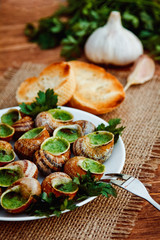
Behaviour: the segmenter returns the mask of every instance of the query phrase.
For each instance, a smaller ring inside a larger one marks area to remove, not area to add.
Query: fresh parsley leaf
[[[34,117],[39,113],[43,111],[46,111],[53,108],[57,108],[58,96],[55,94],[53,89],[47,89],[46,92],[39,91],[35,101],[30,104],[26,104],[24,103],[20,104],[20,111],[23,113],[31,116]]]
[[[44,192],[39,196],[34,196],[36,202],[31,205],[26,211],[29,215],[44,216],[49,216],[53,214],[55,214],[58,218],[62,212],[63,211],[67,209],[72,210],[73,210],[77,207],[76,204],[78,202],[86,199],[91,196],[98,196],[102,194],[104,196],[108,198],[111,195],[115,197],[117,196],[116,191],[109,183],[99,181],[95,181],[95,179],[90,172],[88,170],[87,174],[73,178],[73,182],[75,186],[79,188],[77,194],[75,198],[71,200],[68,199],[68,197],[60,197],[56,198],[54,194],[50,192],[49,196]]]
[[[118,128],[117,125],[119,125],[121,123],[121,119],[117,118],[113,119],[110,119],[108,122],[109,125],[107,126],[106,127],[103,123],[99,125],[98,126],[96,129],[98,131],[105,131],[112,132],[114,135],[114,143],[117,143],[118,140],[120,135],[122,135],[122,133],[125,128],[125,127],[122,126]]]
[[[78,58],[83,52],[83,48],[86,41],[92,32],[99,27],[104,26],[111,11],[119,11],[121,14],[124,27],[128,29],[137,35],[143,43],[145,49],[149,51],[158,60],[160,60],[159,54],[160,36],[160,4],[159,0],[137,0],[133,1],[127,0],[97,0],[99,1],[91,0],[83,0],[79,1],[71,0],[67,0],[66,6],[60,6],[57,11],[52,14],[51,16],[40,19],[37,27],[30,23],[26,25],[25,34],[31,42],[36,42],[43,49],[52,48],[58,45],[62,45],[61,55],[68,59]]]

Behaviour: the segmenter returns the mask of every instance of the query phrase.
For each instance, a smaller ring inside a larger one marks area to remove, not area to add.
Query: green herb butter
[[[32,139],[38,136],[43,130],[43,128],[41,127],[37,128],[35,128],[30,130],[21,136],[21,139]]]
[[[2,123],[5,123],[9,125],[13,125],[13,123],[15,123],[18,119],[19,121],[19,114],[17,110],[14,110],[10,111],[2,115],[1,120]]]
[[[105,144],[110,141],[111,141],[113,137],[112,134],[110,134],[106,132],[107,133],[101,132],[93,132],[95,133],[88,134],[89,139],[91,144],[94,145],[101,145]]]
[[[79,162],[81,163],[78,165],[82,166],[80,167],[86,171],[88,171],[88,169],[91,173],[95,173],[99,174],[104,172],[105,170],[105,166],[102,164],[91,159],[86,158],[85,160]]]
[[[80,132],[79,134],[77,129],[65,128],[60,129],[58,132],[57,130],[56,136],[58,137],[62,137],[66,139],[71,143],[73,142],[80,137]]]
[[[2,202],[4,207],[8,209],[15,209],[20,207],[26,203],[27,201],[27,199],[26,199],[19,193],[12,191],[14,192],[9,192],[4,195],[3,200]]]
[[[11,161],[14,157],[14,156],[13,152],[7,153],[5,150],[1,149],[0,150],[0,162],[7,162]]]
[[[60,109],[52,109],[48,111],[52,116],[53,118],[59,120],[64,121],[68,121],[73,119],[73,115],[70,113],[64,110]]]
[[[0,186],[10,186],[10,185],[21,177],[22,177],[22,175],[20,167],[17,167],[16,165],[15,169],[9,169],[9,167],[6,169],[2,169],[1,167],[0,172]]]
[[[13,132],[13,130],[8,126],[4,124],[0,124],[0,137],[5,137],[11,135]]]
[[[41,149],[45,150],[51,153],[52,154],[57,154],[65,152],[69,147],[69,142],[64,139],[58,138],[50,138],[46,140],[42,145]]]

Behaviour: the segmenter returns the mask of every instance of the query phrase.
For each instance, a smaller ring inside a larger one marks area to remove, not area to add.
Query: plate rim
[[[27,214],[24,218],[24,216],[17,217],[16,218],[14,214],[13,216],[15,217],[2,217],[0,215],[0,221],[30,221],[42,219],[56,216],[53,214],[48,217],[46,216],[27,216]],[[78,109],[70,107],[64,106],[60,106],[61,108],[69,111],[69,110],[73,111],[72,110],[78,113],[82,113],[88,114],[86,115],[93,117],[98,119],[96,120],[101,120],[102,122],[103,123],[108,124],[107,121],[106,121],[98,116],[88,112]],[[118,142],[120,143],[122,150],[122,157],[123,159],[122,164],[119,168],[117,172],[118,173],[120,173],[123,169],[125,162],[126,155],[125,146],[123,141],[120,135]],[[94,197],[90,197],[76,204],[78,208],[90,202],[96,198],[98,197],[96,196],[92,196]],[[0,114],[1,112],[2,111],[6,111],[12,109],[20,109],[20,107],[18,106],[13,106],[15,107],[11,107],[0,109]],[[61,212],[63,213],[61,214],[68,212],[72,210],[65,210]]]

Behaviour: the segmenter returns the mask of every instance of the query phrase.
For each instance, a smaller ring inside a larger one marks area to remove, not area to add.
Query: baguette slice
[[[16,95],[16,99],[19,104],[23,102],[28,103],[30,103],[34,101],[37,94],[39,90],[44,91],[45,91],[49,88],[54,90],[57,95],[58,93],[58,105],[63,105],[67,103],[71,98],[75,90],[76,84],[73,70],[69,64],[65,62],[60,62],[58,63],[54,63],[51,65],[47,67],[40,73],[39,77],[34,77],[27,79],[23,82],[21,84],[17,90]]]
[[[83,62],[75,61],[69,62],[75,73],[76,83],[76,89],[69,103],[71,107],[75,107],[95,114],[101,114],[109,112],[116,108],[123,101],[125,97],[125,93],[121,84],[117,79],[117,78],[112,75],[108,73],[102,68],[95,65]]]

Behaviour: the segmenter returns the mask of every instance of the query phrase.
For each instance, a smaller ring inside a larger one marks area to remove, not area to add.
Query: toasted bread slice
[[[116,77],[108,73],[102,68],[95,65],[83,62],[76,61],[69,62],[75,73],[76,83],[76,89],[69,103],[73,107],[74,107],[90,112],[94,114],[101,114],[106,113],[111,111],[115,108],[124,100],[125,96],[124,92],[123,87]]]
[[[45,91],[49,88],[54,90],[57,95],[58,93],[58,105],[63,105],[67,103],[71,98],[75,90],[76,85],[74,74],[74,72],[69,64],[65,62],[61,62],[57,63],[54,63],[51,65],[47,67],[40,73],[39,77],[34,77],[27,79],[23,82],[21,84],[17,90],[16,97],[18,103],[26,102],[24,103],[30,103],[35,100],[35,96],[36,97],[39,90],[44,91]]]

